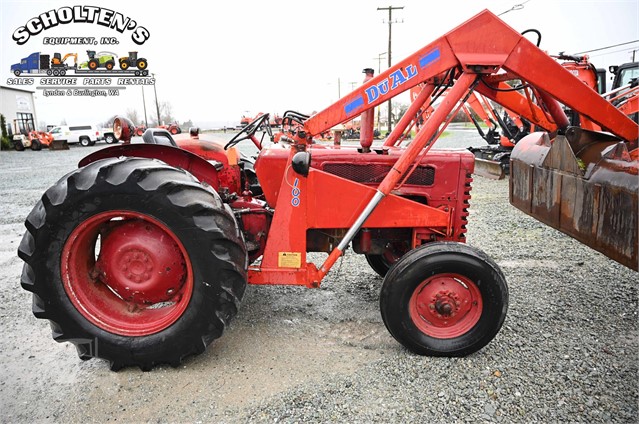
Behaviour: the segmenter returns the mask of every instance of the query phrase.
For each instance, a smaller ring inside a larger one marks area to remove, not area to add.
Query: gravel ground
[[[510,307],[503,329],[482,351],[464,358],[428,358],[408,353],[387,333],[379,313],[378,296],[382,281],[367,265],[363,258],[350,252],[333,268],[320,289],[249,286],[240,312],[223,337],[200,356],[190,359],[179,368],[159,367],[146,374],[134,368],[111,373],[103,360],[79,361],[72,345],[53,342],[48,324],[32,317],[30,295],[19,287],[22,263],[15,254],[24,229],[23,221],[44,190],[73,167],[87,153],[105,145],[60,152],[1,152],[0,157],[0,317],[3,335],[0,339],[0,421],[5,422],[292,422],[620,422],[636,422],[638,414],[638,274],[522,214],[508,204],[508,182],[474,179],[468,243],[487,252],[502,267],[510,287]]]

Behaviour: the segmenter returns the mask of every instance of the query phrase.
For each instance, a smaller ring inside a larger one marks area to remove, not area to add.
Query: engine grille
[[[327,163],[323,165],[322,171],[353,181],[360,183],[380,183],[391,169],[391,165],[379,164],[360,164],[338,163]],[[407,180],[405,184],[429,186],[434,184],[435,170],[433,167],[425,166],[418,166]]]

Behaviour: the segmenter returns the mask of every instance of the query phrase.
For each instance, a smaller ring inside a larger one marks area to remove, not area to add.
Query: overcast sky
[[[289,108],[306,113],[323,109],[339,98],[338,79],[341,83],[342,96],[363,80],[362,68],[373,67],[377,74],[379,53],[386,53],[388,38],[387,11],[376,11],[377,7],[404,6],[403,10],[393,11],[393,17],[401,22],[393,25],[393,63],[399,61],[486,8],[498,14],[524,2],[523,8],[505,14],[500,17],[519,32],[533,27],[543,33],[541,48],[553,54],[563,51],[575,53],[639,39],[639,0],[534,0],[492,1],[470,0],[442,1],[408,0],[378,1],[352,0],[292,1],[284,0],[250,1],[96,1],[85,3],[73,1],[20,1],[0,0],[0,25],[2,45],[0,57],[0,82],[5,85],[12,64],[34,52],[53,53],[78,52],[80,61],[86,60],[85,46],[43,46],[43,37],[77,36],[118,37],[119,46],[96,46],[96,50],[107,50],[124,57],[129,50],[136,50],[149,61],[149,72],[156,73],[158,100],[171,102],[174,114],[180,122],[190,119],[197,123],[238,124],[242,114],[254,115],[258,112],[282,113]],[[19,46],[11,38],[15,30],[37,15],[53,9],[81,4],[107,7],[133,19],[149,30],[150,37],[141,47],[134,44],[128,31],[124,34],[92,24],[59,25],[31,38],[26,44]],[[122,91],[119,98],[81,98],[47,97],[36,91],[36,105],[39,119],[49,124],[99,122],[133,107],[143,116],[142,88],[132,87]],[[591,60],[598,68],[628,62],[639,43],[591,53]],[[148,115],[155,114],[153,88],[148,86],[145,90]],[[384,57],[381,64],[382,71],[387,67]]]

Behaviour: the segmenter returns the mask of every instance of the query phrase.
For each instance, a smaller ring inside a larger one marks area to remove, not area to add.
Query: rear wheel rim
[[[461,336],[471,330],[478,322],[482,314],[483,304],[480,290],[474,282],[462,275],[453,273],[435,275],[420,283],[411,296],[409,303],[409,310],[410,318],[419,330],[428,336],[441,339],[449,339]]]
[[[89,322],[106,331],[125,336],[142,336],[154,334],[167,328],[177,321],[187,308],[193,292],[193,274],[188,254],[176,235],[159,221],[147,215],[129,211],[108,211],[93,216],[76,227],[67,240],[62,252],[61,271],[64,288],[73,305]]]

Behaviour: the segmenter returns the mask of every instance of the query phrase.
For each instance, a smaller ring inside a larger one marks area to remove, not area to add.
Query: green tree
[[[11,148],[11,143],[9,139],[7,128],[6,120],[4,116],[5,115],[0,114],[0,125],[1,129],[0,144],[0,149],[5,150],[10,150]]]
[[[130,120],[136,125],[140,124],[140,120],[137,109],[130,108],[126,110],[125,116]]]
[[[184,121],[180,126],[184,131],[188,131],[189,129],[190,128],[195,126],[190,118],[188,121]]]

